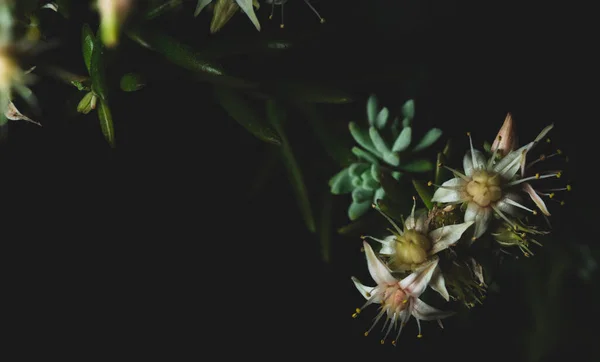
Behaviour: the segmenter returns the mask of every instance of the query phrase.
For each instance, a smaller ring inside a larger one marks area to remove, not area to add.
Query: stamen
[[[274,12],[275,2],[274,0],[272,3],[272,6],[271,13],[268,18],[270,20],[272,20]]]
[[[487,169],[490,169],[492,165],[496,159],[499,147],[496,147],[496,148],[493,153],[491,158],[488,161]],[[498,142],[500,143],[502,139],[502,136],[498,135]]]
[[[502,218],[510,225],[514,228],[512,229],[516,229],[516,225],[510,220],[509,220],[505,214],[498,209],[495,205],[491,205],[492,209]]]
[[[471,159],[471,163],[474,163],[475,161],[475,154],[472,140],[470,132],[467,132],[467,135],[469,139],[470,145],[470,149],[472,158]]]
[[[440,165],[450,171],[456,176],[466,181],[470,181],[470,178],[468,177],[464,174],[459,171],[449,167],[442,164],[440,164]]]
[[[404,234],[404,233],[400,227],[386,214],[375,204],[372,204],[372,207],[380,212],[394,227],[401,236]]]
[[[414,216],[416,205],[416,197],[414,196],[412,196],[413,202],[413,206],[411,212],[411,216],[413,219],[414,221]]]
[[[507,197],[506,199],[505,197],[505,202],[513,206],[518,207],[522,209],[526,210],[530,212],[534,215],[537,215],[537,211],[526,207],[515,201]]]
[[[536,174],[532,176],[519,179],[506,184],[507,187],[513,186],[521,183],[524,182],[532,180],[549,178],[553,177],[560,178],[561,174],[560,170],[559,172],[546,174],[541,175],[543,174],[536,173]]]
[[[547,156],[543,154],[541,154],[539,158],[529,163],[526,167],[526,169],[530,168],[531,167],[537,163],[559,155],[562,155],[562,151],[559,149],[558,148],[555,152]]]
[[[430,186],[434,186],[438,188],[446,189],[450,190],[454,190],[454,191],[462,189],[465,186],[445,186],[434,184],[433,182],[429,181],[428,181],[427,185]],[[446,204],[445,202],[444,204]]]
[[[281,6],[281,21],[280,28],[283,29],[284,27],[284,3],[282,3]]]
[[[325,23],[325,19],[322,17],[320,15],[316,9],[312,6],[308,0],[304,0],[305,2],[310,8],[317,16],[319,19],[321,24]]]

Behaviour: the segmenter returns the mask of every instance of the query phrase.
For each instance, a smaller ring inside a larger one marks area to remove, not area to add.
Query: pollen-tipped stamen
[[[514,229],[516,229],[516,225],[497,207],[495,205],[491,204],[492,209]]]
[[[372,207],[380,212],[394,227],[401,236],[404,234],[404,231],[386,214],[375,204],[372,204]]]
[[[553,172],[545,174],[536,173],[535,175],[523,178],[510,182],[505,185],[508,187],[513,186],[521,183],[524,182],[532,180],[542,179],[554,177],[559,178],[561,177],[561,173],[560,171],[558,172]]]
[[[539,158],[529,163],[526,167],[526,169],[527,169],[538,163],[557,156],[562,155],[562,151],[559,149],[557,149],[556,152],[553,153],[549,155],[545,155],[543,154],[539,156]]]
[[[316,14],[320,21],[320,23],[325,23],[325,19],[322,17],[321,16],[317,10],[312,6],[308,0],[304,0],[305,2],[314,13]]]
[[[513,206],[518,207],[525,210],[530,212],[535,215],[537,215],[537,211],[527,207],[509,198],[505,198],[505,202]]]

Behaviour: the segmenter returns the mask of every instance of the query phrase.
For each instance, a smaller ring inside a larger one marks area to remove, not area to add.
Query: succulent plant
[[[352,152],[358,159],[348,167],[342,170],[330,179],[329,183],[332,194],[352,194],[352,202],[348,210],[348,215],[351,220],[357,219],[368,211],[372,203],[384,198],[385,191],[380,182],[381,173],[387,173],[397,180],[401,178],[404,172],[418,173],[433,170],[434,164],[425,159],[415,158],[413,154],[423,150],[432,145],[442,134],[441,130],[437,128],[430,129],[415,146],[411,148],[412,136],[412,130],[411,123],[415,114],[415,105],[413,100],[406,101],[402,108],[402,121],[397,117],[390,122],[390,113],[387,107],[379,108],[379,103],[375,95],[370,95],[367,104],[367,115],[369,126],[367,130],[354,122],[350,122],[349,126],[350,132],[354,139],[361,147],[353,147]]]

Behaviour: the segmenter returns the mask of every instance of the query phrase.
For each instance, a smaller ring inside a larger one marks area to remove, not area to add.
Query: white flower
[[[427,213],[422,213],[419,217],[415,217],[415,210],[416,202],[414,202],[411,214],[405,222],[403,230],[388,216],[381,212],[394,227],[393,234],[381,240],[370,236],[366,236],[362,238],[368,238],[379,242],[383,245],[379,253],[389,258],[391,264],[400,270],[413,269],[420,269],[431,257],[453,245],[459,240],[464,232],[472,225],[473,221],[452,225],[443,226],[434,230],[429,230],[430,220]],[[448,301],[450,296],[445,285],[445,280],[440,268],[436,265],[430,285],[437,292]]]
[[[363,242],[369,271],[373,279],[378,284],[374,287],[367,287],[354,277],[351,278],[356,287],[367,301],[353,316],[355,317],[360,313],[362,308],[374,303],[382,305],[371,327],[364,335],[368,335],[373,328],[385,314],[386,318],[385,326],[389,322],[385,335],[381,341],[382,345],[392,329],[398,328],[396,339],[391,342],[395,345],[405,324],[409,321],[410,317],[414,316],[417,322],[419,332],[418,337],[422,337],[420,320],[438,320],[439,326],[443,328],[441,320],[455,313],[441,311],[427,304],[419,299],[420,295],[424,292],[437,266],[437,259],[401,280],[394,278],[387,267],[375,254],[368,242]]]
[[[464,174],[456,170],[445,167],[453,172],[456,177],[445,182],[435,191],[432,201],[449,204],[467,204],[464,218],[465,222],[473,221],[475,225],[473,240],[480,237],[487,229],[493,213],[495,213],[512,225],[506,214],[517,216],[520,208],[536,214],[536,211],[521,205],[521,198],[518,193],[514,192],[517,185],[529,194],[535,203],[540,206],[539,201],[529,190],[530,185],[526,182],[530,180],[552,177],[560,177],[560,172],[552,172],[545,174],[538,174],[528,177],[523,177],[526,153],[546,135],[554,125],[550,125],[543,130],[535,140],[517,149],[510,152],[505,156],[497,160],[499,148],[496,149],[490,159],[487,161],[483,153],[473,148],[472,141],[469,135],[471,149],[466,154],[463,160]],[[521,176],[516,175],[521,168]],[[546,215],[547,210],[540,208]]]
[[[0,47],[0,126],[4,124],[7,118],[10,119],[16,109],[12,101],[14,91],[33,106],[36,103],[32,91],[25,85],[31,81],[31,77],[29,74],[34,68],[24,72],[19,66],[9,49]]]
[[[235,2],[243,12],[247,15],[258,31],[260,31],[261,27],[258,19],[254,11],[253,4],[253,0],[235,0]],[[214,0],[198,0],[197,6],[194,15],[197,16],[207,5]],[[255,5],[258,5],[257,1]]]

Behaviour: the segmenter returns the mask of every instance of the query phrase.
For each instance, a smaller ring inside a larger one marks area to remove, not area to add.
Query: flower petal
[[[415,223],[415,230],[420,233],[425,234],[427,234],[428,230],[428,226],[429,226],[427,221],[428,219],[428,213],[424,212],[416,218]]]
[[[435,308],[420,300],[421,299],[415,299],[412,311],[412,315],[416,318],[420,320],[431,320],[442,319],[453,315],[456,312],[446,311],[442,311]]]
[[[381,240],[382,245],[383,245],[379,252],[380,254],[387,255],[391,255],[395,254],[396,250],[395,248],[396,246],[396,238],[394,235],[390,235]]]
[[[239,6],[249,18],[252,22],[258,31],[260,31],[261,27],[258,19],[254,11],[253,4],[253,0],[236,0],[236,2]]]
[[[433,242],[433,246],[429,254],[432,255],[437,253],[443,250],[456,243],[461,237],[464,232],[475,222],[470,221],[459,224],[444,226],[430,232],[429,235],[430,240]]]
[[[521,199],[517,194],[513,193],[507,193],[497,202],[495,207],[501,211],[512,216],[518,217],[520,214],[520,208],[513,205],[506,201],[509,199],[515,202],[520,203]]]
[[[373,279],[378,285],[383,284],[390,285],[399,282],[392,275],[387,267],[375,254],[372,248],[369,243],[363,241],[364,249],[367,261],[368,269]]]
[[[461,201],[465,199],[464,193],[459,189],[453,189],[460,187],[460,188],[464,187],[466,183],[463,179],[459,178],[453,178],[443,183],[435,192],[431,200],[433,202],[449,203]]]
[[[199,0],[195,11],[194,14],[194,16],[198,16],[202,9],[208,5],[212,0]]]
[[[473,148],[472,152],[468,151],[463,159],[463,165],[464,171],[466,176],[470,177],[474,170],[483,169],[486,167],[486,161],[485,157],[482,152],[481,152]],[[472,153],[475,159],[472,159]]]
[[[353,277],[350,277],[358,291],[362,294],[364,298],[368,300],[374,298],[373,302],[378,303],[381,301],[381,296],[376,293],[376,287],[369,287],[362,284],[357,278]]]
[[[523,186],[523,190],[527,193],[528,193],[531,198],[539,209],[541,210],[544,215],[549,216],[551,215],[548,210],[544,202],[541,198],[535,191],[529,183],[524,183]]]
[[[435,270],[429,285],[433,290],[437,292],[447,301],[449,301],[449,294],[446,288],[445,284],[445,280],[440,268],[439,269],[439,265]]]
[[[519,169],[527,151],[531,147],[533,143],[529,143],[529,144],[511,152],[500,160],[493,168],[493,171],[499,173],[502,178],[509,180],[513,178]]]
[[[464,218],[465,222],[474,221],[475,225],[475,229],[473,238],[475,239],[480,237],[486,231],[492,216],[492,208],[483,208],[473,202],[470,202],[465,212]]]
[[[436,257],[435,259],[422,268],[418,269],[408,276],[402,280],[399,284],[402,289],[413,297],[417,298],[424,292],[432,277],[433,273],[438,265],[439,259]]]
[[[498,133],[492,145],[490,150],[493,152],[497,152],[502,156],[506,155],[517,147],[517,139],[515,131],[514,123],[512,119],[511,113],[508,113],[501,128]]]

